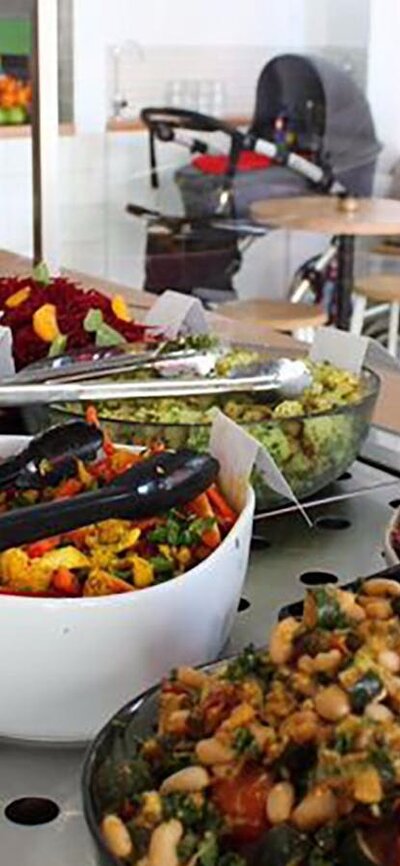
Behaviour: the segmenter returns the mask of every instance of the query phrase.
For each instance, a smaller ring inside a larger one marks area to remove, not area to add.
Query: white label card
[[[257,468],[268,486],[276,493],[294,502],[310,528],[314,525],[269,453],[257,440],[241,427],[218,410],[215,415],[212,426],[209,449],[211,454],[218,459],[220,466],[220,483],[223,491],[231,505],[237,510],[242,510],[244,503],[247,489],[253,467]]]
[[[314,340],[310,350],[309,357],[311,361],[318,362],[326,361],[340,368],[355,374],[360,374],[368,348],[369,340],[367,337],[359,337],[332,327],[325,327],[316,330]]]
[[[15,367],[12,352],[12,335],[11,330],[7,327],[0,326],[0,379],[15,375]]]
[[[183,294],[167,290],[157,299],[145,317],[145,324],[160,328],[171,340],[180,335],[187,335],[206,334],[209,330],[204,308],[199,299]]]

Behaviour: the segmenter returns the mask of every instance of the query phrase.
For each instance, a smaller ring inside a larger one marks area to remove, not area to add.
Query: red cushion
[[[221,175],[225,174],[229,165],[229,157],[222,155],[206,155],[197,156],[192,162],[192,165],[199,170],[206,174]],[[271,166],[273,161],[267,157],[256,153],[253,151],[242,151],[237,164],[237,170],[242,172],[265,169]]]

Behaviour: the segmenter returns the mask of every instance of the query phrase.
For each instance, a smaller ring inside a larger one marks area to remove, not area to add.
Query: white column
[[[35,255],[45,261],[53,274],[58,272],[60,267],[59,251],[60,247],[59,228],[58,171],[59,132],[58,127],[58,81],[57,4],[54,0],[35,0],[34,9],[34,60],[36,95],[34,102],[33,135],[33,158],[35,163],[33,168],[34,198]]]

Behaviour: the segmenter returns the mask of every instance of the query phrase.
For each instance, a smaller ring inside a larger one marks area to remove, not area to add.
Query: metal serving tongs
[[[13,386],[21,384],[32,385],[44,383],[75,382],[88,380],[93,381],[112,375],[133,372],[143,369],[167,365],[168,362],[187,364],[188,369],[196,369],[193,365],[193,360],[203,357],[205,353],[193,348],[184,348],[168,349],[169,343],[163,341],[150,349],[139,352],[129,344],[108,348],[89,348],[37,362],[28,366],[12,377],[0,380],[1,384]],[[210,356],[209,363],[215,363],[217,355],[206,352]]]
[[[17,377],[6,380],[0,380],[0,406],[15,406],[42,403],[92,401],[112,400],[135,398],[185,397],[243,392],[256,392],[260,394],[260,399],[268,400],[272,396],[284,399],[296,399],[312,384],[312,376],[307,366],[303,361],[284,358],[275,361],[263,361],[259,364],[238,368],[226,377],[206,377],[205,367],[211,364],[213,358],[207,358],[207,353],[196,353],[203,362],[203,371],[199,370],[196,375],[189,378],[181,378],[170,368],[164,366],[163,376],[157,379],[145,381],[115,381],[100,383],[91,380],[83,382],[45,381],[35,384],[22,383]],[[167,365],[169,360],[159,358],[159,365]],[[193,366],[197,361],[193,356],[188,362]],[[178,362],[182,372],[183,357]],[[176,365],[177,360],[170,362]]]
[[[205,490],[216,480],[219,469],[219,462],[209,455],[186,450],[175,452],[164,452],[156,454],[133,465],[130,469],[102,488],[94,492],[83,493],[69,499],[55,501],[13,510],[0,517],[0,550],[22,545],[47,537],[62,534],[99,521],[111,518],[138,519],[158,514],[187,503]]]

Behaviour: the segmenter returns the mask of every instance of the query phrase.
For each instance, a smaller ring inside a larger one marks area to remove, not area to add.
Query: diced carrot
[[[79,596],[81,592],[80,584],[78,579],[67,567],[60,567],[55,573],[52,578],[52,588],[63,595],[74,596]]]
[[[235,513],[216,486],[217,485],[212,485],[207,491],[207,496],[217,515],[221,517],[224,521],[228,522],[232,525],[235,523],[237,515]]]
[[[56,548],[60,541],[60,536],[53,536],[55,537],[40,540],[31,544],[26,547],[26,551],[27,555],[31,558],[39,558],[50,551]]]
[[[215,515],[214,511],[205,492],[190,502],[189,506],[189,510],[200,518],[215,518]],[[212,549],[218,547],[221,542],[221,535],[220,530],[215,519],[215,524],[210,528],[205,531],[202,535],[202,542]]]
[[[55,499],[61,499],[73,497],[82,491],[82,482],[75,478],[71,478],[61,483],[55,490]]]
[[[93,424],[97,426],[100,426],[99,420],[96,408],[92,405],[90,405],[86,410],[86,422],[89,424]]]

